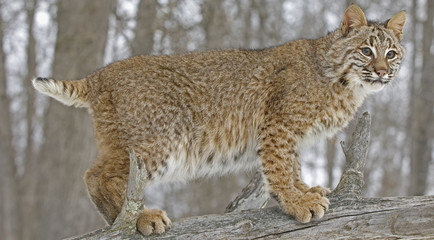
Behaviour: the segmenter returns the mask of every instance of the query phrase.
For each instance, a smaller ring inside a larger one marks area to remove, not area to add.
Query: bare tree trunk
[[[20,217],[20,225],[23,225],[27,227],[20,229],[21,239],[31,239],[33,236],[35,231],[38,231],[34,223],[38,221],[36,205],[37,185],[38,181],[36,181],[39,171],[39,167],[34,156],[33,127],[35,123],[35,91],[30,80],[36,76],[36,46],[35,39],[33,35],[35,11],[38,0],[26,0],[25,8],[27,15],[28,35],[27,58],[27,73],[24,77],[25,98],[27,98],[26,105],[26,113],[25,117],[26,125],[26,146],[24,154],[24,174],[19,180],[20,206],[17,213]]]
[[[282,40],[282,34],[281,30],[284,26],[283,25],[284,19],[282,18],[283,4],[283,0],[274,1],[270,2],[270,1],[265,2],[260,0],[256,0],[251,3],[253,8],[258,11],[259,19],[259,30],[257,38],[259,39],[259,43],[260,47],[267,47],[271,45],[280,44]]]
[[[147,54],[151,54],[153,51],[153,45],[154,43],[153,38],[155,29],[155,25],[158,2],[157,0],[141,0],[139,4],[137,16],[137,23],[135,31],[135,37],[132,43],[131,49],[133,55]]]
[[[96,156],[96,145],[94,139],[91,118],[85,109],[78,109],[65,106],[55,101],[50,100],[45,120],[45,140],[38,159],[41,172],[38,191],[39,206],[40,210],[38,215],[40,232],[39,239],[57,239],[89,230],[94,228],[103,226],[104,222],[89,199],[85,185],[82,178],[86,169],[90,167]],[[102,65],[108,27],[108,19],[111,9],[111,2],[100,0],[96,1],[78,0],[73,1],[61,0],[58,4],[58,12],[57,16],[58,32],[54,58],[53,77],[60,79],[76,79],[84,77]]]
[[[227,17],[222,7],[223,1],[208,0],[204,2],[202,8],[202,13],[203,19],[202,23],[205,34],[205,44],[204,48],[207,49],[223,48],[224,44],[224,37],[228,34],[230,26],[226,21]]]
[[[32,156],[33,147],[32,138],[32,132],[33,116],[35,112],[34,99],[35,101],[35,91],[31,83],[30,79],[36,77],[36,46],[35,39],[33,35],[35,9],[37,4],[37,0],[26,0],[26,5],[28,32],[27,60],[27,73],[24,79],[26,94],[27,102],[26,106],[27,110],[26,112],[27,128],[27,140],[25,156],[25,160],[29,161]]]
[[[249,48],[252,47],[252,39],[255,33],[254,32],[252,28],[252,20],[251,22],[252,14],[251,16],[253,6],[252,5],[253,1],[242,2],[244,1],[237,1],[238,8],[239,8],[241,12],[240,15],[244,27],[242,31],[242,35],[241,40],[242,38],[242,43],[244,46]]]
[[[433,98],[434,86],[433,77],[434,71],[434,61],[430,52],[433,35],[434,5],[434,1],[427,1],[427,18],[423,24],[423,34],[422,49],[423,59],[422,74],[420,82],[414,81],[412,84],[412,91],[411,95],[409,119],[407,124],[410,131],[410,180],[408,191],[408,195],[423,195],[427,188],[428,167],[431,160],[432,146],[432,137],[434,128],[432,123],[434,119],[433,114],[434,96]]]
[[[0,198],[1,207],[0,212],[0,220],[2,223],[0,227],[1,235],[8,239],[19,239],[19,218],[17,212],[19,206],[18,203],[18,194],[16,170],[14,159],[15,159],[15,153],[12,143],[13,133],[12,135],[11,118],[10,99],[7,93],[7,82],[5,60],[5,56],[3,44],[3,24],[0,11],[0,107],[1,111],[0,118]],[[0,10],[3,10],[2,6],[0,1]]]

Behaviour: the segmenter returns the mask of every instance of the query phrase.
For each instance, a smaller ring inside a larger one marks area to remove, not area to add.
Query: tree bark
[[[225,213],[234,212],[239,212],[244,210],[255,209],[263,208],[268,203],[269,197],[269,193],[265,188],[261,170],[258,170],[254,176],[251,181],[241,192],[226,208]]]
[[[397,239],[401,238],[434,239],[434,196],[420,196],[415,197],[366,198],[343,203],[331,202],[331,207],[322,219],[303,224],[298,222],[277,207],[216,215],[210,215],[180,219],[176,221],[168,232],[162,235],[154,235],[146,239],[252,239],[380,239]],[[79,237],[73,238],[69,240],[88,239],[145,239],[139,233],[129,236],[119,231],[110,232],[108,227]]]
[[[361,196],[361,191],[364,184],[363,176],[363,172],[366,162],[368,150],[370,134],[371,118],[368,112],[365,112],[360,118],[357,124],[348,144],[342,141],[341,144],[346,160],[343,172],[339,183],[333,192],[329,196],[329,198],[336,198],[340,201],[345,200],[350,200],[359,199]]]
[[[147,178],[147,172],[144,163],[143,159],[138,159],[134,150],[130,149],[129,155],[130,159],[129,175],[128,184],[125,196],[125,200],[122,207],[121,211],[117,217],[115,221],[111,227],[112,231],[121,231],[129,235],[136,233],[136,223],[141,213],[143,208],[143,204],[145,189]]]

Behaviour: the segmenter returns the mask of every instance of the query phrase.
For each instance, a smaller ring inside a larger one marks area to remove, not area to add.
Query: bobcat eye
[[[392,50],[388,52],[387,53],[386,55],[387,59],[391,59],[395,57],[396,53],[396,52]]]
[[[372,52],[370,48],[366,47],[362,49],[362,53],[367,56],[371,56],[372,54]]]

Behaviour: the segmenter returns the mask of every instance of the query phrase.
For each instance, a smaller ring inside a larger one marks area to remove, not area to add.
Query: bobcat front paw
[[[309,188],[307,192],[316,193],[320,194],[323,198],[324,197],[331,193],[331,190],[328,188],[324,188],[320,186],[317,186]]]
[[[298,199],[285,201],[283,206],[285,211],[289,214],[293,216],[297,221],[304,223],[308,223],[314,218],[322,218],[326,210],[328,210],[329,204],[329,200],[325,197],[322,196],[318,193],[307,192],[299,197]]]
[[[154,233],[161,234],[165,232],[171,225],[171,221],[167,216],[166,212],[156,209],[144,209],[139,218],[137,222],[137,228],[140,233],[146,236],[151,234]]]

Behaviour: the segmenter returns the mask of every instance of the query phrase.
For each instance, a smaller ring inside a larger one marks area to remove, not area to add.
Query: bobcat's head
[[[406,20],[406,14],[403,10],[384,23],[372,23],[367,21],[363,12],[357,5],[351,5],[346,11],[340,28],[341,36],[338,40],[334,42],[327,54],[329,61],[331,61],[340,83],[365,89],[368,93],[378,91],[394,79],[400,67],[405,51],[401,44],[403,28]]]

